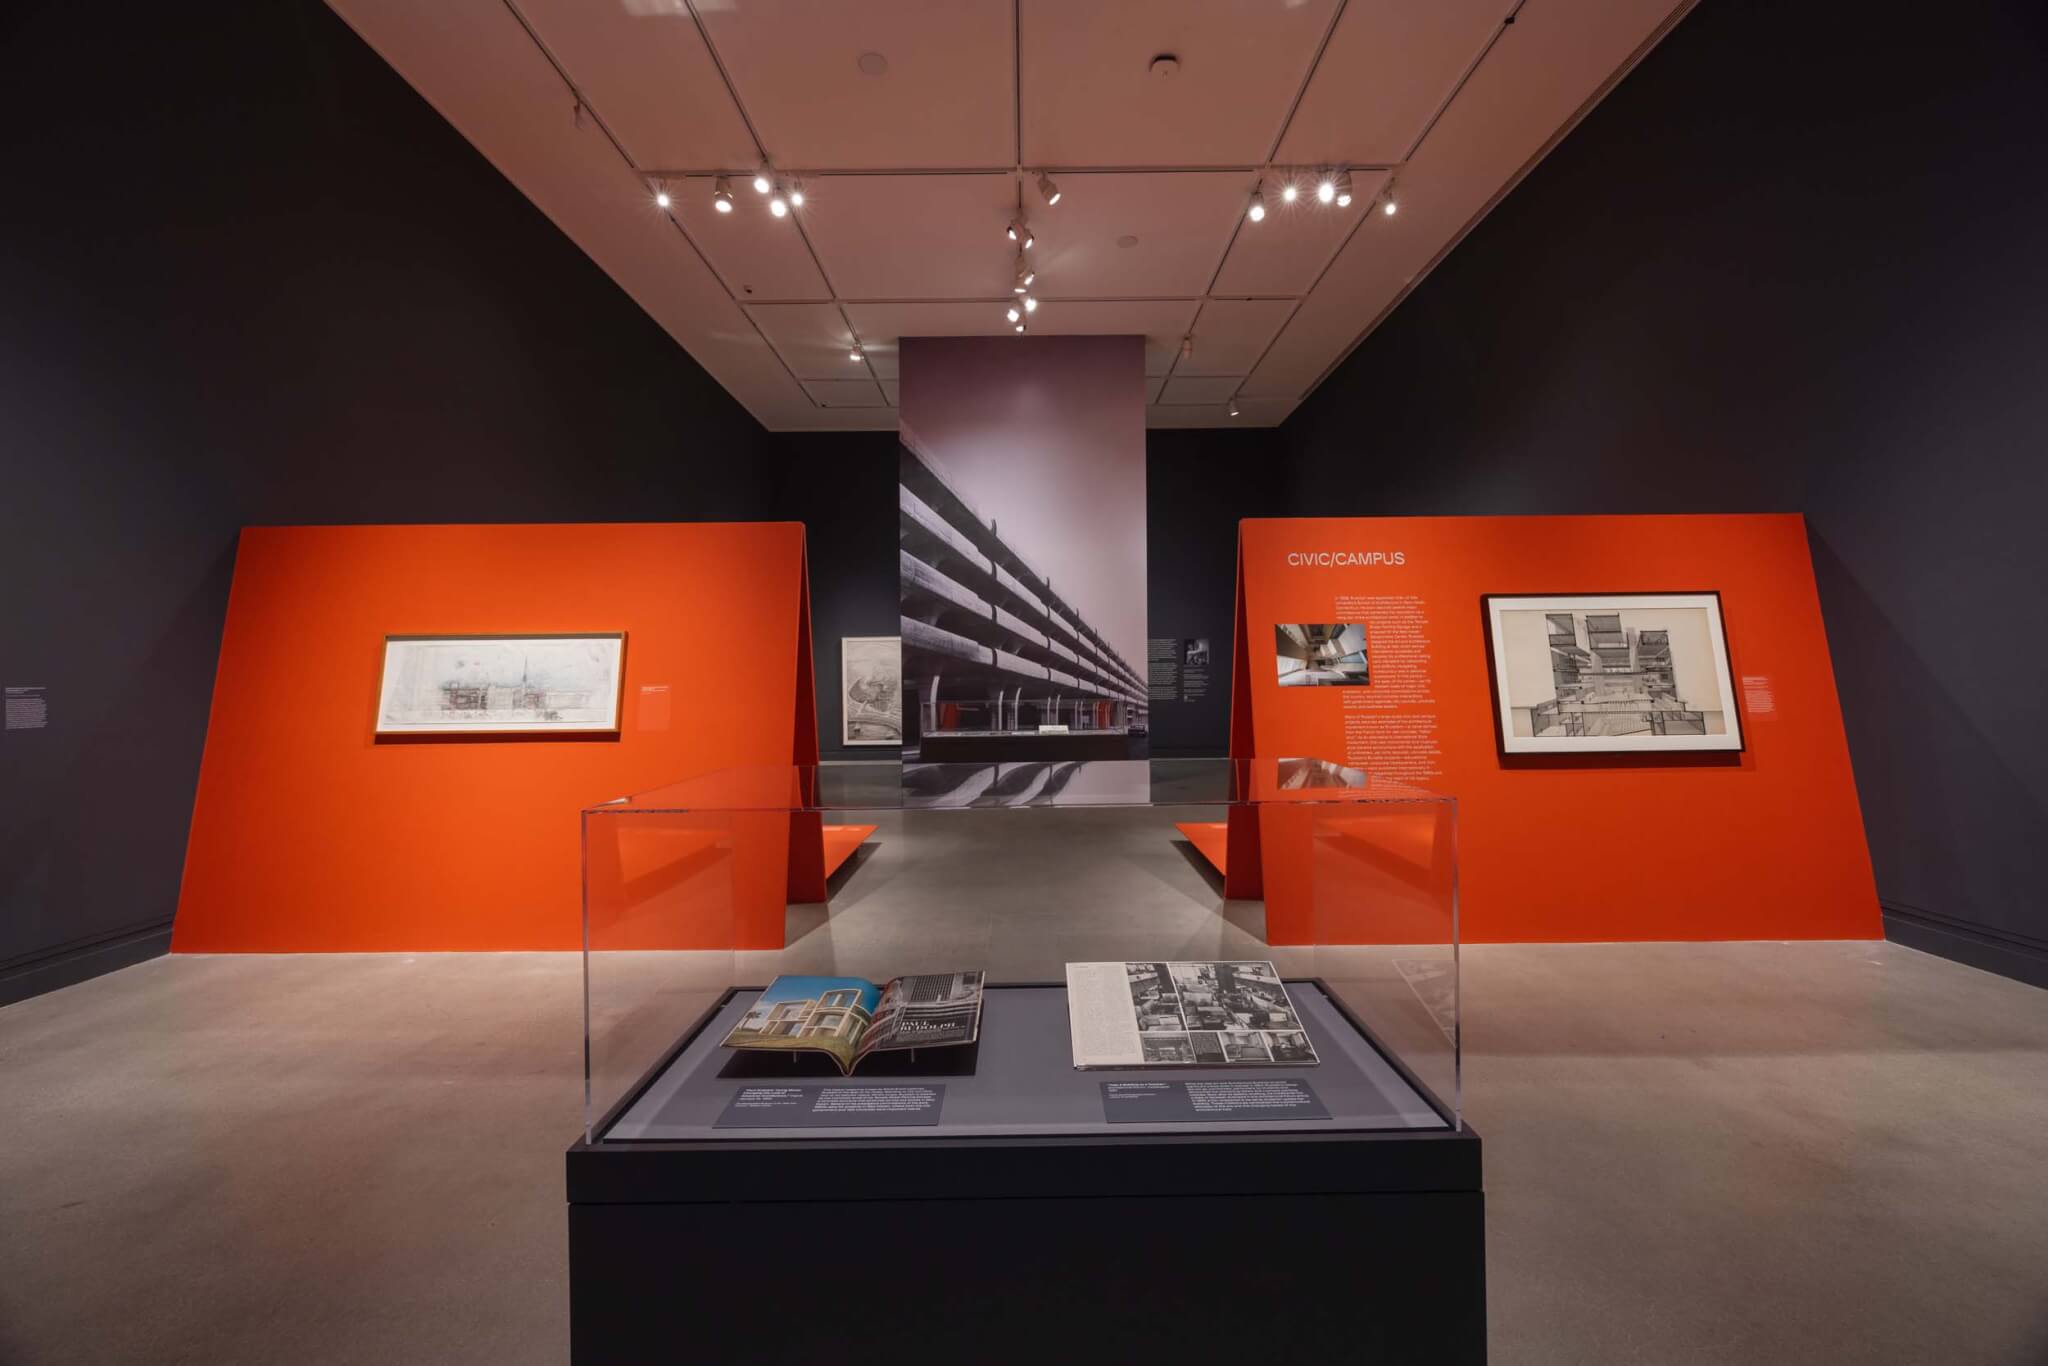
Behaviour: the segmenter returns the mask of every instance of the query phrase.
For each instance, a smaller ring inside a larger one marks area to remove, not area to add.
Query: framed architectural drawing
[[[895,746],[903,744],[901,650],[899,637],[848,637],[841,640],[842,690],[842,743],[848,746]]]
[[[624,632],[582,634],[386,636],[375,729],[379,736],[580,733],[618,733],[623,680]]]
[[[1488,629],[1498,731],[1504,753],[1541,754],[1740,751],[1744,746],[1717,592],[1592,595],[1488,595],[1483,599]]]

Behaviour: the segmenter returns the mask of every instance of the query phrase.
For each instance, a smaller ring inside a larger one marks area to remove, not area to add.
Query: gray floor
[[[1496,1363],[2048,1363],[2048,994],[1883,943],[1478,946],[1465,951],[1466,1112],[1488,1141],[1491,1333]],[[580,1124],[580,962],[571,954],[172,957],[0,1011],[0,1362],[560,1362],[567,1356],[561,1153]],[[1007,903],[1002,865],[950,887],[881,852],[848,883],[830,920],[799,912],[791,966],[845,965],[919,942],[935,956],[986,954],[992,968],[1030,968],[1044,955],[1106,953],[1147,932],[1181,952],[1255,944],[1256,908],[1219,907],[1199,870],[1179,855],[1124,859],[1122,891],[1144,903],[1105,926],[1091,897],[1055,912]]]

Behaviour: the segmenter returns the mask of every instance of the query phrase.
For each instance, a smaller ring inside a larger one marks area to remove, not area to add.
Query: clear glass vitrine
[[[1104,1132],[1103,1084],[1122,1073],[1074,1067],[1065,984],[1070,963],[1274,963],[1317,1057],[1313,1066],[1287,1061],[1277,1032],[1262,1044],[1275,1059],[1133,1070],[1130,1077],[1300,1078],[1314,1088],[1331,1126],[1348,1130],[1460,1130],[1457,820],[1454,800],[1315,759],[1110,761],[1066,764],[837,764],[720,770],[584,809],[585,1141],[591,1145],[783,1138],[1046,1136]],[[868,978],[985,971],[981,1042],[965,1056],[924,1051],[948,1090],[942,1121],[921,1127],[755,1132],[718,1120],[738,1086],[778,1072],[739,1066],[721,1040],[773,977],[790,973]],[[1116,1126],[1119,1133],[1261,1130],[1259,1118]]]

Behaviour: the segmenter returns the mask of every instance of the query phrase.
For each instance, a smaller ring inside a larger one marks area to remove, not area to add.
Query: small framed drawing
[[[375,728],[376,735],[530,735],[619,732],[623,683],[624,632],[537,635],[488,635],[386,636]]]
[[[842,690],[842,743],[848,746],[894,746],[903,744],[901,657],[899,637],[848,637],[841,640]]]
[[[1498,732],[1504,754],[1551,754],[1740,751],[1744,746],[1717,592],[1580,595],[1488,595],[1484,597]]]

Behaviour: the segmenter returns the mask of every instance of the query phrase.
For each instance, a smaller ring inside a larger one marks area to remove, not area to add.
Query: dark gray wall
[[[245,523],[681,519],[765,515],[771,502],[762,471],[773,444],[747,414],[318,0],[210,9],[36,2],[8,6],[0,23],[10,74],[0,85],[0,301],[0,684],[48,688],[48,730],[0,732],[0,1001],[160,949],[175,903],[237,529]]]
[[[1900,7],[1787,6],[1763,0],[1707,0],[1458,248],[1288,423],[1295,510],[1355,514],[1801,510],[1806,515],[1887,929],[1895,938],[2048,983],[2048,739],[2039,717],[2048,656],[2032,594],[2048,581],[2048,541],[2036,526],[2048,494],[2048,259],[2041,130],[2048,127],[2048,7],[2016,0],[1961,0],[1930,22]]]

